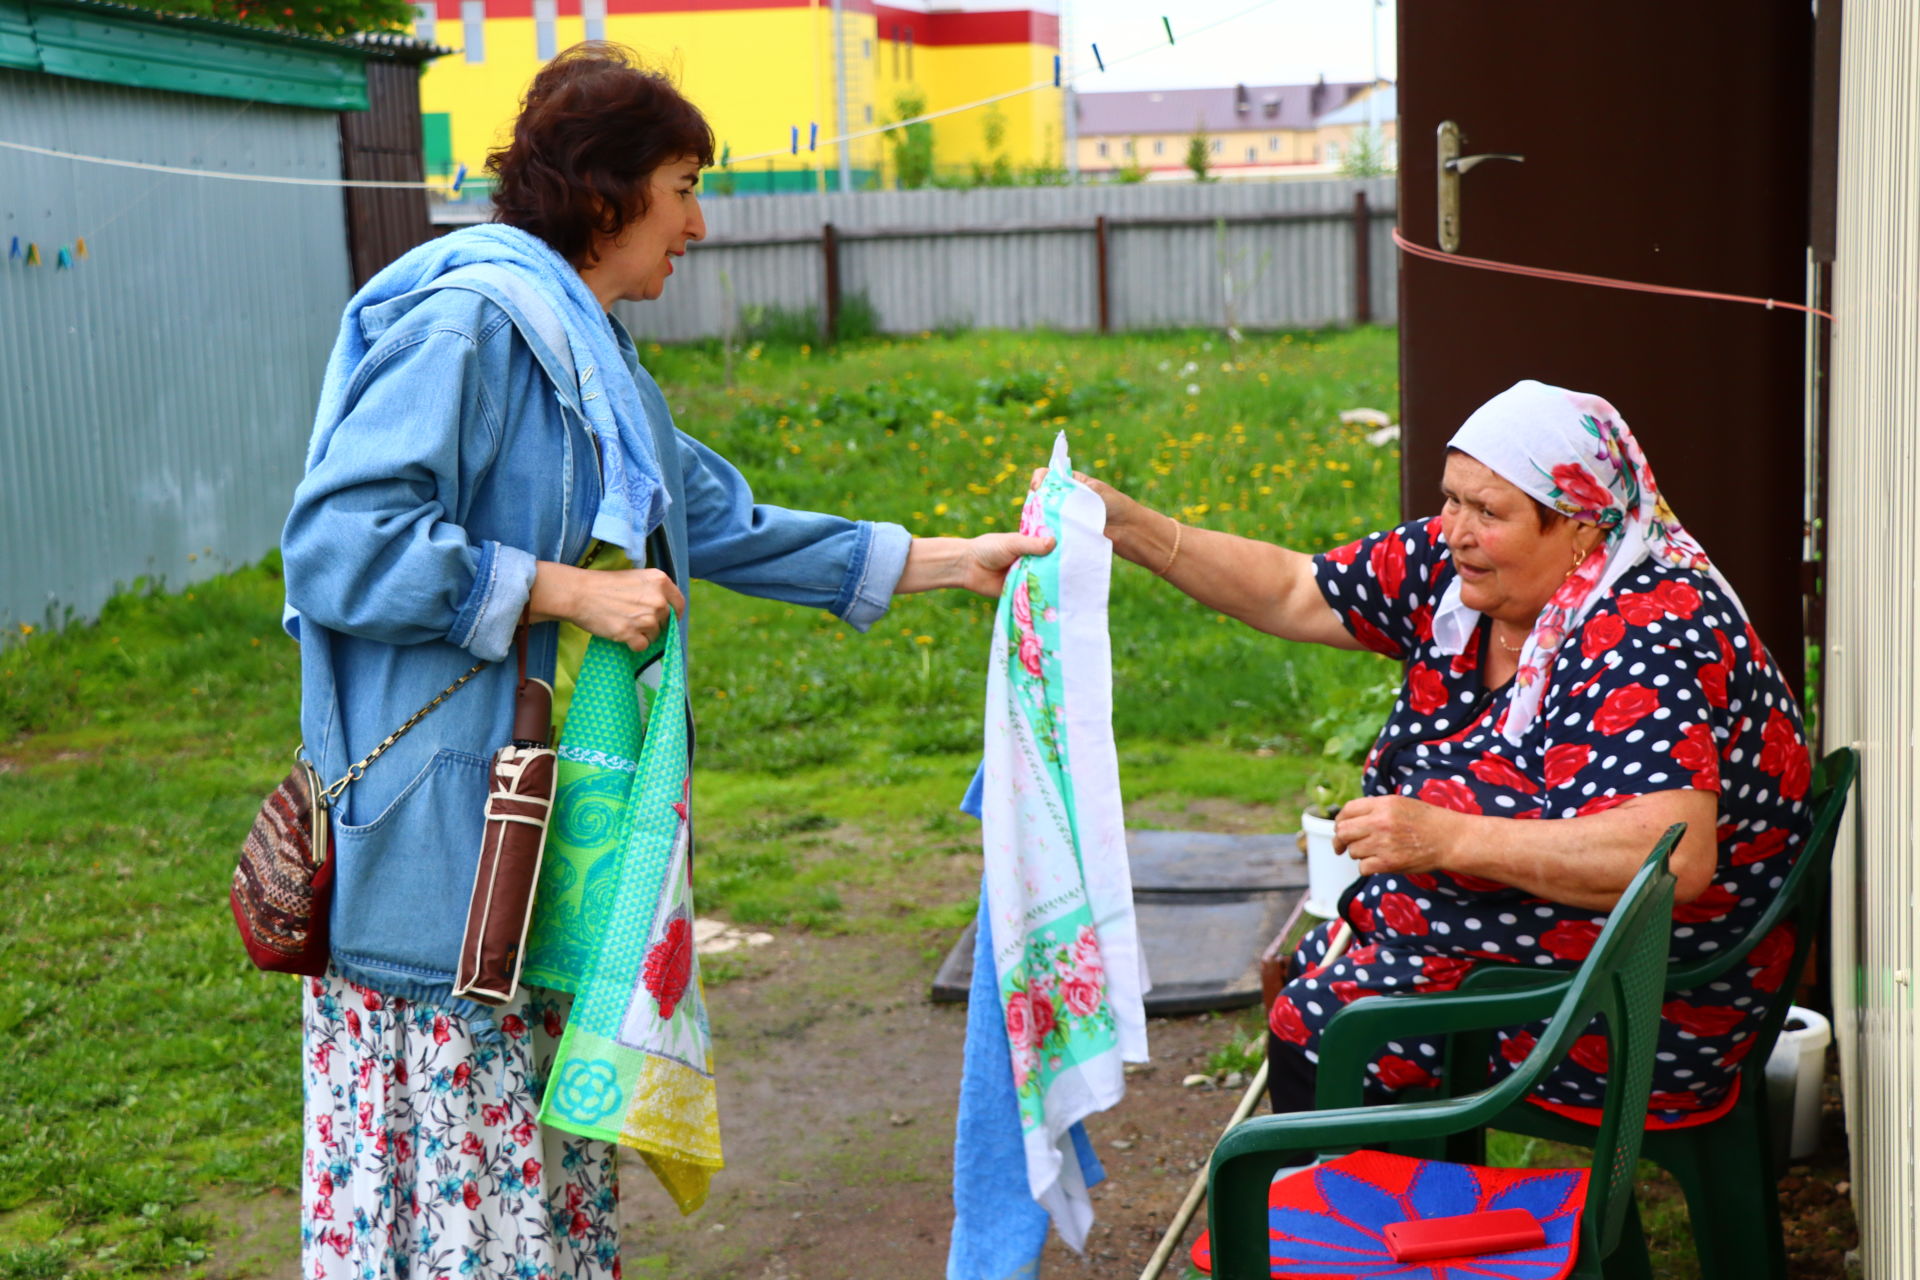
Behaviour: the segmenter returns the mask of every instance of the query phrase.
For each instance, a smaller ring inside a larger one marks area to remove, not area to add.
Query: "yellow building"
[[[632,48],[666,71],[707,115],[729,163],[716,177],[742,191],[837,189],[839,157],[831,141],[840,132],[838,75],[844,67],[845,132],[858,133],[897,119],[896,103],[903,92],[918,92],[930,112],[1039,83],[1040,89],[935,121],[935,161],[942,169],[995,161],[986,141],[991,118],[1001,135],[998,153],[1014,168],[1065,164],[1061,91],[1052,87],[1058,44],[1057,0],[1032,0],[1024,9],[978,0],[903,0],[891,5],[845,0],[837,34],[830,0],[428,0],[420,5],[415,35],[459,50],[427,67],[420,89],[429,171],[445,175],[464,165],[478,183],[487,152],[502,142],[527,84],[545,60],[581,40],[606,39]],[[855,187],[889,182],[891,147],[878,134],[846,144]]]

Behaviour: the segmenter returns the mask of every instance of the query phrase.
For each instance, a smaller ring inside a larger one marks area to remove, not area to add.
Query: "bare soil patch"
[[[707,1280],[871,1280],[943,1276],[951,1221],[952,1146],[965,1024],[965,1007],[929,1004],[926,994],[933,970],[920,945],[894,938],[800,936],[784,939],[755,955],[766,970],[711,991],[728,1165],[705,1208],[682,1220],[638,1164],[623,1165],[623,1234],[629,1274]],[[1097,1217],[1084,1264],[1055,1240],[1047,1250],[1047,1269],[1100,1277],[1138,1275],[1235,1104],[1235,1094],[1180,1086],[1238,1025],[1204,1016],[1154,1020],[1149,1030],[1155,1063],[1133,1075],[1125,1104],[1088,1125],[1109,1176],[1094,1193]]]

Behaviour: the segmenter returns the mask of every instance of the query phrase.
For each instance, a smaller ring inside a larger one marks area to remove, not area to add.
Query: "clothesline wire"
[[[201,177],[247,182],[310,187],[376,189],[446,189],[450,183],[318,178],[249,174],[159,164],[97,156],[0,139],[0,148],[65,160],[181,176]]]
[[[1457,266],[1559,282],[1655,294],[1759,305],[1769,310],[1779,309],[1803,312],[1836,323],[1833,314],[1810,305],[1765,297],[1741,295],[1632,281],[1624,279],[1529,266],[1449,253],[1411,242],[1395,227],[1392,232],[1394,243],[1405,253],[1423,259]]]
[[[368,189],[450,191],[451,180],[421,182],[289,177],[237,173],[118,159],[0,139],[0,148],[65,160],[165,174],[295,186]],[[831,146],[878,135],[987,106],[1047,88],[1062,87],[1096,72],[1082,71],[1062,76],[1059,85],[1050,79],[887,124],[821,140],[819,146]],[[1184,33],[1190,37],[1218,28],[1275,3],[1279,0],[1257,0],[1253,4]],[[729,158],[729,166],[791,154],[791,147]],[[1110,66],[1145,56],[1168,46],[1163,41],[1105,61]]]

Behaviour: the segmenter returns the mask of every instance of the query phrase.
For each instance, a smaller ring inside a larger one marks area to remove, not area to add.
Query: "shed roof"
[[[1323,82],[1316,84],[1272,85],[1240,85],[1202,89],[1076,93],[1077,128],[1082,135],[1117,135],[1188,132],[1198,126],[1210,133],[1264,129],[1306,130],[1315,127],[1317,117],[1346,103],[1353,95],[1366,87],[1366,82]]]
[[[0,0],[0,66],[129,86],[332,110],[366,110],[366,65],[370,60],[420,62],[450,51],[403,36],[376,33],[367,38],[338,39],[202,16],[180,14],[109,0]]]
[[[455,53],[455,49],[419,39],[403,32],[369,31],[343,37],[341,42],[362,47],[377,55],[400,61],[424,62]]]

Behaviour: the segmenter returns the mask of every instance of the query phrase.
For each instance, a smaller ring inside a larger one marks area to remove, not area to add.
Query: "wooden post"
[[[834,342],[838,340],[841,303],[841,289],[837,234],[834,226],[831,222],[823,224],[821,236],[824,273],[824,301],[823,334],[825,342]]]
[[[1105,215],[1098,215],[1095,223],[1097,300],[1098,312],[1098,330],[1102,335],[1111,333],[1110,293],[1109,288],[1109,248],[1108,223]]]
[[[1371,298],[1370,211],[1365,190],[1357,190],[1354,196],[1353,221],[1354,319],[1356,325],[1372,324]]]

